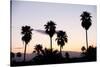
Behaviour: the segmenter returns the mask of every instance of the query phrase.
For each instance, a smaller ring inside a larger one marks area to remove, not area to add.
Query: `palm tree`
[[[50,41],[51,53],[52,51],[52,38],[55,33],[56,25],[55,27],[56,24],[52,21],[51,20],[47,22],[48,23],[44,25],[46,30],[45,31],[50,37]]]
[[[66,51],[65,56],[68,61],[70,57],[68,56],[70,56],[68,52],[67,53]]]
[[[58,31],[57,34],[57,38],[56,38],[58,46],[60,46],[60,55],[62,51],[63,50],[61,50],[65,44],[66,43],[68,42],[67,36],[68,37],[66,33],[67,32],[62,31]]]
[[[84,58],[86,55],[86,50],[85,46],[81,46],[83,47],[81,48],[82,52],[81,54]]]
[[[83,53],[85,52],[86,48],[83,46],[81,49]]]
[[[19,51],[16,55],[17,57],[21,57],[22,55]]]
[[[42,51],[42,47],[43,48],[41,44],[37,44],[35,47],[35,49],[38,55],[40,54],[40,51]]]
[[[11,52],[10,53],[11,59],[15,57],[15,53]]]
[[[87,31],[90,27],[92,25],[91,21],[91,17],[92,17],[89,12],[85,11],[80,15],[81,17],[82,24],[81,22],[82,27],[86,30],[86,44],[88,50],[88,36]]]
[[[24,36],[22,36],[23,45],[25,41],[25,45],[24,56],[24,63],[25,61],[26,53],[26,49],[27,45],[30,41],[32,38],[32,30],[34,30],[30,28],[32,27],[25,25],[27,26],[22,26],[22,30],[21,28],[22,32],[20,33]]]

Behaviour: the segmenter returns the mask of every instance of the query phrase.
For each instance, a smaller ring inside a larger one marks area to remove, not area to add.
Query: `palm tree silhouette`
[[[55,27],[56,24],[52,21],[51,20],[47,22],[48,23],[44,25],[46,30],[45,31],[50,37],[50,41],[51,53],[52,51],[52,38],[55,33],[56,25]]]
[[[70,57],[68,56],[70,56],[68,52],[67,53],[66,51],[65,56],[68,61]]]
[[[21,57],[22,55],[19,51],[16,55],[17,57]]]
[[[83,46],[81,49],[83,53],[85,52],[86,48]]]
[[[82,50],[81,56],[82,54],[83,58],[86,54],[86,50],[85,46],[82,46],[81,50]]]
[[[20,33],[24,36],[22,36],[23,45],[25,41],[25,45],[24,56],[24,63],[25,61],[26,53],[26,49],[27,45],[30,41],[32,38],[32,30],[34,30],[30,28],[32,27],[25,25],[27,26],[22,26],[22,30],[21,28],[22,32]]]
[[[11,57],[12,58],[16,57],[15,56],[15,53],[11,52],[10,51]]]
[[[40,51],[42,51],[42,47],[43,48],[41,44],[37,44],[34,49],[35,49],[38,55],[40,54]]]
[[[91,22],[91,17],[92,17],[89,12],[85,11],[80,15],[81,17],[82,24],[81,22],[82,27],[86,30],[86,44],[88,50],[88,36],[87,31],[90,27],[92,25]]]
[[[68,42],[67,36],[68,37],[66,33],[67,32],[62,31],[58,31],[57,34],[57,38],[56,38],[58,46],[60,46],[60,55],[62,51],[63,50],[61,50],[65,44],[66,43]]]

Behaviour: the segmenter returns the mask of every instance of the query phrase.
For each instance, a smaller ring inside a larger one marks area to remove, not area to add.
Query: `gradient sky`
[[[92,19],[92,25],[88,31],[89,45],[97,46],[96,45],[96,36],[97,28],[96,24],[97,24],[96,10],[96,6],[94,5],[81,5],[69,4],[53,3],[36,2],[30,1],[15,1],[13,0],[12,3],[12,51],[15,52],[22,52],[24,51],[24,47],[23,43],[21,39],[22,35],[21,34],[21,27],[27,25],[31,26],[33,29],[38,30],[45,30],[44,28],[44,24],[45,24],[50,20],[54,21],[57,25],[56,28],[57,30],[61,30],[66,31],[66,32],[68,36],[68,43],[66,43],[62,50],[65,51],[79,51],[80,53],[82,45],[83,46],[86,46],[85,35],[85,30],[82,28],[80,19],[80,15],[81,15],[83,11],[87,11],[91,13]],[[27,53],[32,53],[33,49],[34,51],[34,46],[37,44],[42,44],[44,49],[45,47],[49,48],[50,47],[50,43],[49,36],[35,31],[34,32],[33,30],[32,39],[28,44],[27,49]],[[53,38],[53,48],[59,50],[59,47],[55,41],[56,35],[54,35]]]

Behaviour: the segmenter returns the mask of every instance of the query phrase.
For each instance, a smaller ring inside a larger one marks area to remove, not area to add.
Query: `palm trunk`
[[[41,50],[41,52],[44,56],[45,54],[44,50]]]
[[[51,53],[52,51],[52,37],[50,37],[50,41]]]
[[[61,45],[60,47],[60,55],[62,51],[61,49]]]
[[[86,31],[86,44],[88,50],[88,38],[87,29]]]
[[[40,55],[40,53],[41,52],[37,51],[37,54]]]
[[[24,63],[26,59],[26,50],[27,44],[25,44],[24,56]]]

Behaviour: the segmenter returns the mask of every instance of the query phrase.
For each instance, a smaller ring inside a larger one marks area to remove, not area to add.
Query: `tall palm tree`
[[[47,22],[48,23],[44,25],[46,30],[45,31],[50,37],[50,41],[51,53],[52,51],[52,38],[55,33],[56,25],[55,27],[56,24],[52,21],[51,20]]]
[[[35,49],[38,55],[40,54],[40,51],[42,51],[42,47],[43,48],[41,44],[37,44],[34,49]]]
[[[22,38],[23,43],[25,43],[25,44],[24,57],[24,63],[25,61],[26,53],[26,49],[27,45],[30,41],[32,38],[32,31],[33,29],[29,26],[25,25],[27,26],[22,26],[22,30],[21,28],[22,32],[20,33],[23,35]]]
[[[63,50],[61,50],[65,44],[66,43],[68,42],[68,38],[66,37],[68,37],[66,33],[67,32],[62,31],[58,31],[57,34],[57,38],[56,38],[58,46],[60,46],[60,55],[62,51]]]
[[[82,24],[81,22],[82,27],[86,30],[86,44],[88,50],[88,36],[87,31],[90,27],[92,25],[91,21],[91,17],[92,17],[89,12],[85,11],[80,15],[81,17]]]

